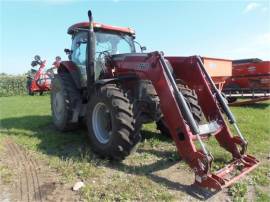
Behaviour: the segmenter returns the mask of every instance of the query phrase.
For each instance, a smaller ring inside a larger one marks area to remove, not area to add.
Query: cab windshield
[[[135,52],[135,48],[132,36],[122,33],[117,33],[99,32],[95,32],[96,40],[96,52],[97,54],[105,52],[109,53],[110,55],[126,53],[133,53]]]
[[[120,54],[129,53],[136,53],[134,44],[133,37],[127,34],[123,33],[106,32],[100,31],[95,31],[96,41],[96,45],[95,50],[96,48],[95,59],[95,80],[99,79],[102,72],[106,72],[105,60],[105,56],[108,55]],[[87,43],[88,37],[87,32],[78,32],[73,38],[71,59],[79,68],[83,78],[82,81],[83,85],[86,85],[86,75],[87,47]]]

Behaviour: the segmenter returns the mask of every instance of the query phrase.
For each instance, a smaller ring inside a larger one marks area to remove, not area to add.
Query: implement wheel
[[[139,142],[141,138],[139,131],[139,129],[135,128],[135,119],[133,113],[133,107],[129,99],[126,94],[124,94],[122,90],[113,84],[108,84],[99,88],[91,97],[88,108],[87,119],[88,135],[90,139],[91,146],[94,152],[95,152],[103,157],[107,157],[111,159],[121,160],[123,159],[136,149],[136,146]]]

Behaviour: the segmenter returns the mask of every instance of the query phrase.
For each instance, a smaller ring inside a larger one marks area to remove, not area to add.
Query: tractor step
[[[216,133],[220,128],[219,124],[216,121],[212,121],[212,122],[205,124],[199,125],[199,131],[200,131],[199,135],[203,135],[208,134]]]
[[[204,187],[209,189],[220,190],[231,185],[258,166],[259,162],[257,159],[249,155],[245,155],[240,159],[235,160],[225,167],[218,171],[213,174],[210,174],[206,176],[200,177],[201,176],[196,176],[195,180],[195,184],[200,185],[198,186]]]
[[[215,135],[223,128],[215,121],[212,121],[212,122],[205,124],[200,125],[198,126],[199,130],[199,134],[202,140],[208,139],[210,135],[214,136]],[[197,140],[197,136],[195,134],[193,137],[192,135],[192,140],[196,141]]]

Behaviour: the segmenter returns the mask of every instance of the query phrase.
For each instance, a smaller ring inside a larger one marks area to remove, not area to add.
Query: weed
[[[229,195],[231,195],[233,199],[233,201],[238,202],[246,201],[246,199],[244,198],[247,192],[247,185],[244,183],[237,183],[235,184],[231,187],[230,187],[228,191]]]
[[[268,165],[262,165],[255,170],[253,171],[252,176],[252,181],[258,185],[265,186],[269,186],[270,182],[269,169],[270,171],[270,165],[266,164]]]
[[[268,202],[270,201],[270,197],[269,192],[267,193],[262,191],[260,188],[256,187],[256,201],[259,202]]]
[[[2,165],[0,165],[0,181],[1,181],[5,184],[11,183],[13,178],[13,174],[11,173],[13,173],[11,169],[6,166]]]

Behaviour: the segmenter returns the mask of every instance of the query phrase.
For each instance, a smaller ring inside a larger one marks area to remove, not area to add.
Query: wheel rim
[[[58,92],[54,94],[53,101],[53,109],[54,115],[57,120],[60,120],[62,116],[64,109],[64,100],[62,95],[61,92]]]
[[[112,127],[111,114],[109,108],[103,103],[98,103],[94,108],[92,116],[92,124],[95,136],[100,143],[105,144],[109,142],[112,132]]]

